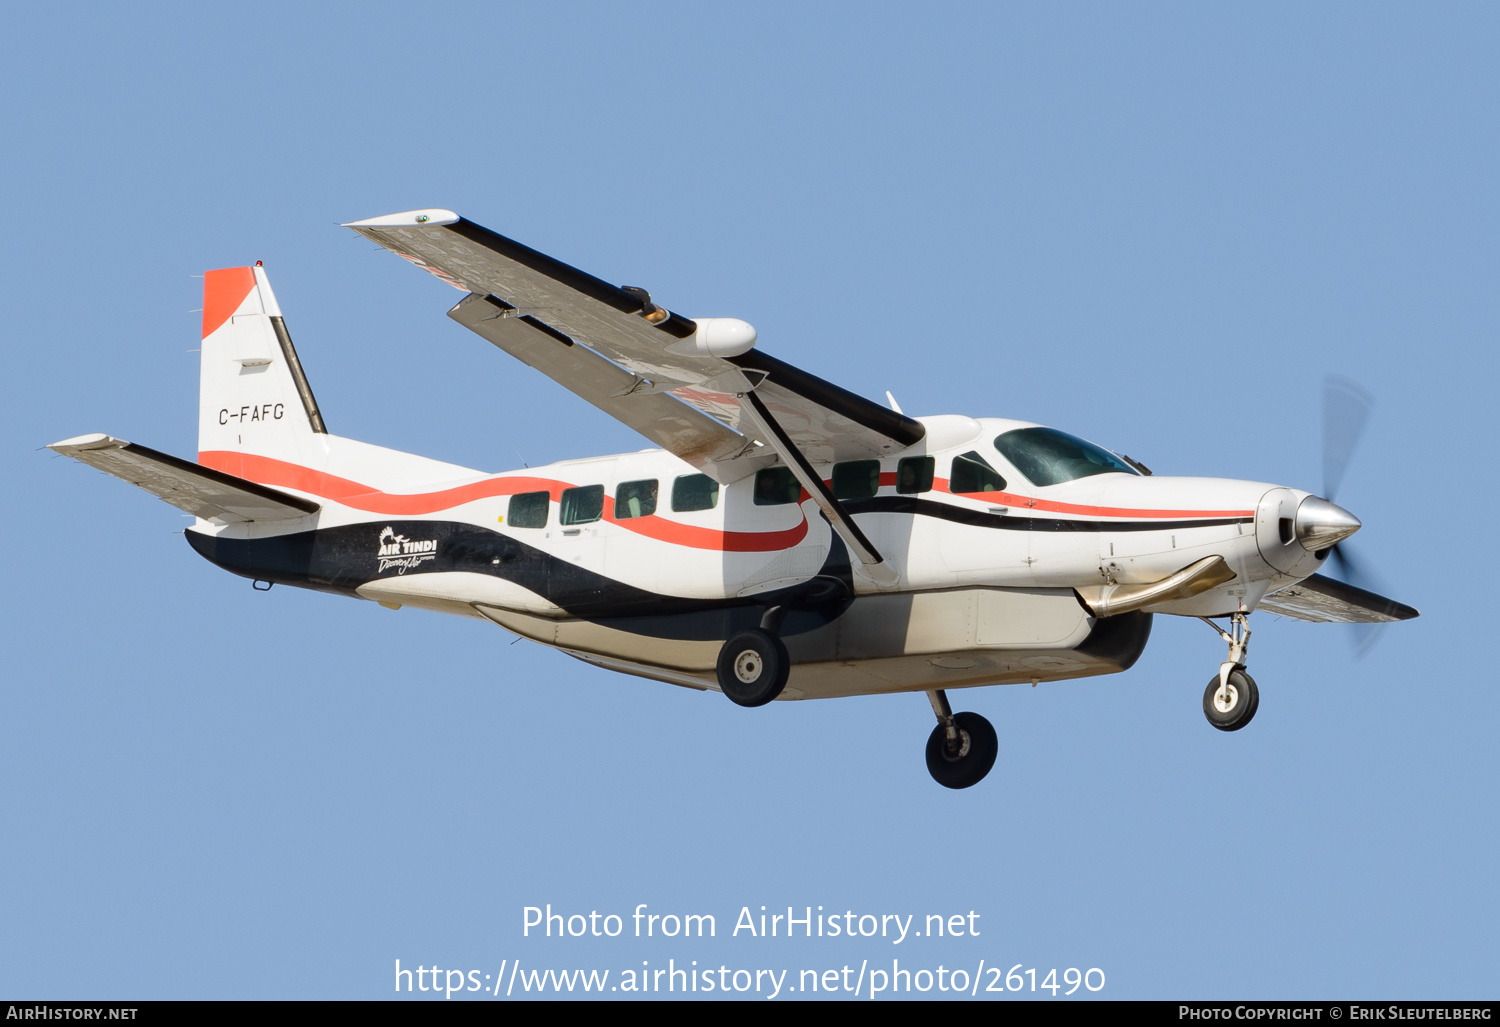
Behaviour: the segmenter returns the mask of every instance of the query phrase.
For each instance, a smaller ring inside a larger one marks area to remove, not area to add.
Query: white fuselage
[[[696,470],[660,449],[572,461],[492,475],[456,475],[453,481],[381,486],[265,458],[247,458],[233,472],[316,499],[323,508],[290,534],[325,540],[318,549],[340,556],[290,583],[332,588],[384,602],[488,617],[515,631],[606,666],[695,685],[712,685],[713,625],[683,626],[740,609],[740,619],[819,576],[846,579],[840,610],[787,635],[795,665],[822,673],[794,673],[788,697],[896,689],[947,687],[991,681],[1067,677],[1123,669],[1040,652],[1074,652],[1098,625],[1072,590],[1160,580],[1207,556],[1223,556],[1235,577],[1198,595],[1153,606],[1155,612],[1214,616],[1253,608],[1264,594],[1316,571],[1319,562],[1276,531],[1307,493],[1259,482],[1103,473],[1036,488],[992,444],[997,435],[1028,423],[947,415],[927,418],[923,442],[881,460],[876,494],[843,501],[895,575],[872,576],[847,551],[810,499],[758,505],[754,475],[674,505],[674,484]],[[200,522],[194,530],[217,536],[216,562],[251,575],[262,558],[231,556],[236,539],[261,551],[288,530]],[[953,460],[976,452],[1004,478],[1004,488],[959,494],[949,488]],[[931,487],[902,493],[896,477],[902,459],[932,457]],[[842,672],[877,664],[881,673],[838,684]],[[1032,654],[1026,667],[988,658],[1006,652]],[[656,482],[654,513],[623,497],[645,495]],[[529,514],[514,505],[516,496],[531,496]],[[831,465],[816,468],[827,481],[836,477]]]

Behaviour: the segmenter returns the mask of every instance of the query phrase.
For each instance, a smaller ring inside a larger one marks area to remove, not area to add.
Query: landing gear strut
[[[930,773],[939,784],[952,789],[966,788],[978,783],[988,774],[997,757],[998,743],[996,732],[988,720],[978,714],[970,712],[953,713],[944,690],[934,690],[927,693],[938,723],[929,737],[926,747],[926,761]]]
[[[1210,625],[1229,645],[1227,660],[1221,666],[1218,674],[1208,683],[1203,696],[1203,710],[1206,718],[1213,727],[1226,732],[1239,730],[1250,723],[1258,709],[1259,695],[1255,681],[1247,672],[1245,663],[1250,633],[1246,613],[1237,612],[1231,616],[1230,630],[1226,632],[1211,620],[1200,618]]]
[[[759,627],[740,632],[725,642],[718,657],[716,670],[719,687],[732,702],[745,707],[757,707],[773,701],[781,694],[789,678],[790,662],[787,650],[778,633],[786,612],[784,607],[779,606],[768,609]]]

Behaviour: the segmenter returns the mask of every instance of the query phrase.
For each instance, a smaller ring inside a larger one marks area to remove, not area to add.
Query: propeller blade
[[[1323,417],[1324,481],[1323,498],[1333,501],[1353,452],[1357,445],[1374,404],[1373,398],[1358,384],[1345,377],[1330,375],[1325,380]]]
[[[1357,560],[1349,553],[1347,541],[1334,546],[1329,555],[1330,561],[1338,565],[1340,579],[1350,584],[1382,596],[1388,594],[1384,587],[1374,575],[1368,571],[1362,561]],[[1355,659],[1360,661],[1368,655],[1379,641],[1387,625],[1382,623],[1349,624]]]
[[[1351,632],[1351,644],[1353,646],[1355,661],[1361,661],[1369,654],[1378,643],[1388,625],[1383,623],[1348,624]]]

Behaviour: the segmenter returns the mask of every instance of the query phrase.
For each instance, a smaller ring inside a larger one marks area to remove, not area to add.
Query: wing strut
[[[737,396],[742,413],[772,445],[785,462],[788,468],[818,506],[834,530],[844,541],[851,551],[864,565],[869,576],[881,583],[894,583],[896,574],[833,494],[754,391],[745,391]]]

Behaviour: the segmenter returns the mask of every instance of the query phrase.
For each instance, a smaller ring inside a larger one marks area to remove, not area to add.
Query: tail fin
[[[329,495],[327,490],[406,489],[429,483],[478,477],[478,471],[328,434],[262,266],[257,266],[212,270],[205,273],[200,388],[198,464],[264,485]],[[326,482],[319,475],[335,477]]]
[[[204,277],[198,449],[201,461],[217,465],[239,461],[225,459],[245,454],[271,457],[305,465],[320,463],[322,449],[316,439],[327,432],[262,266],[208,270]]]

